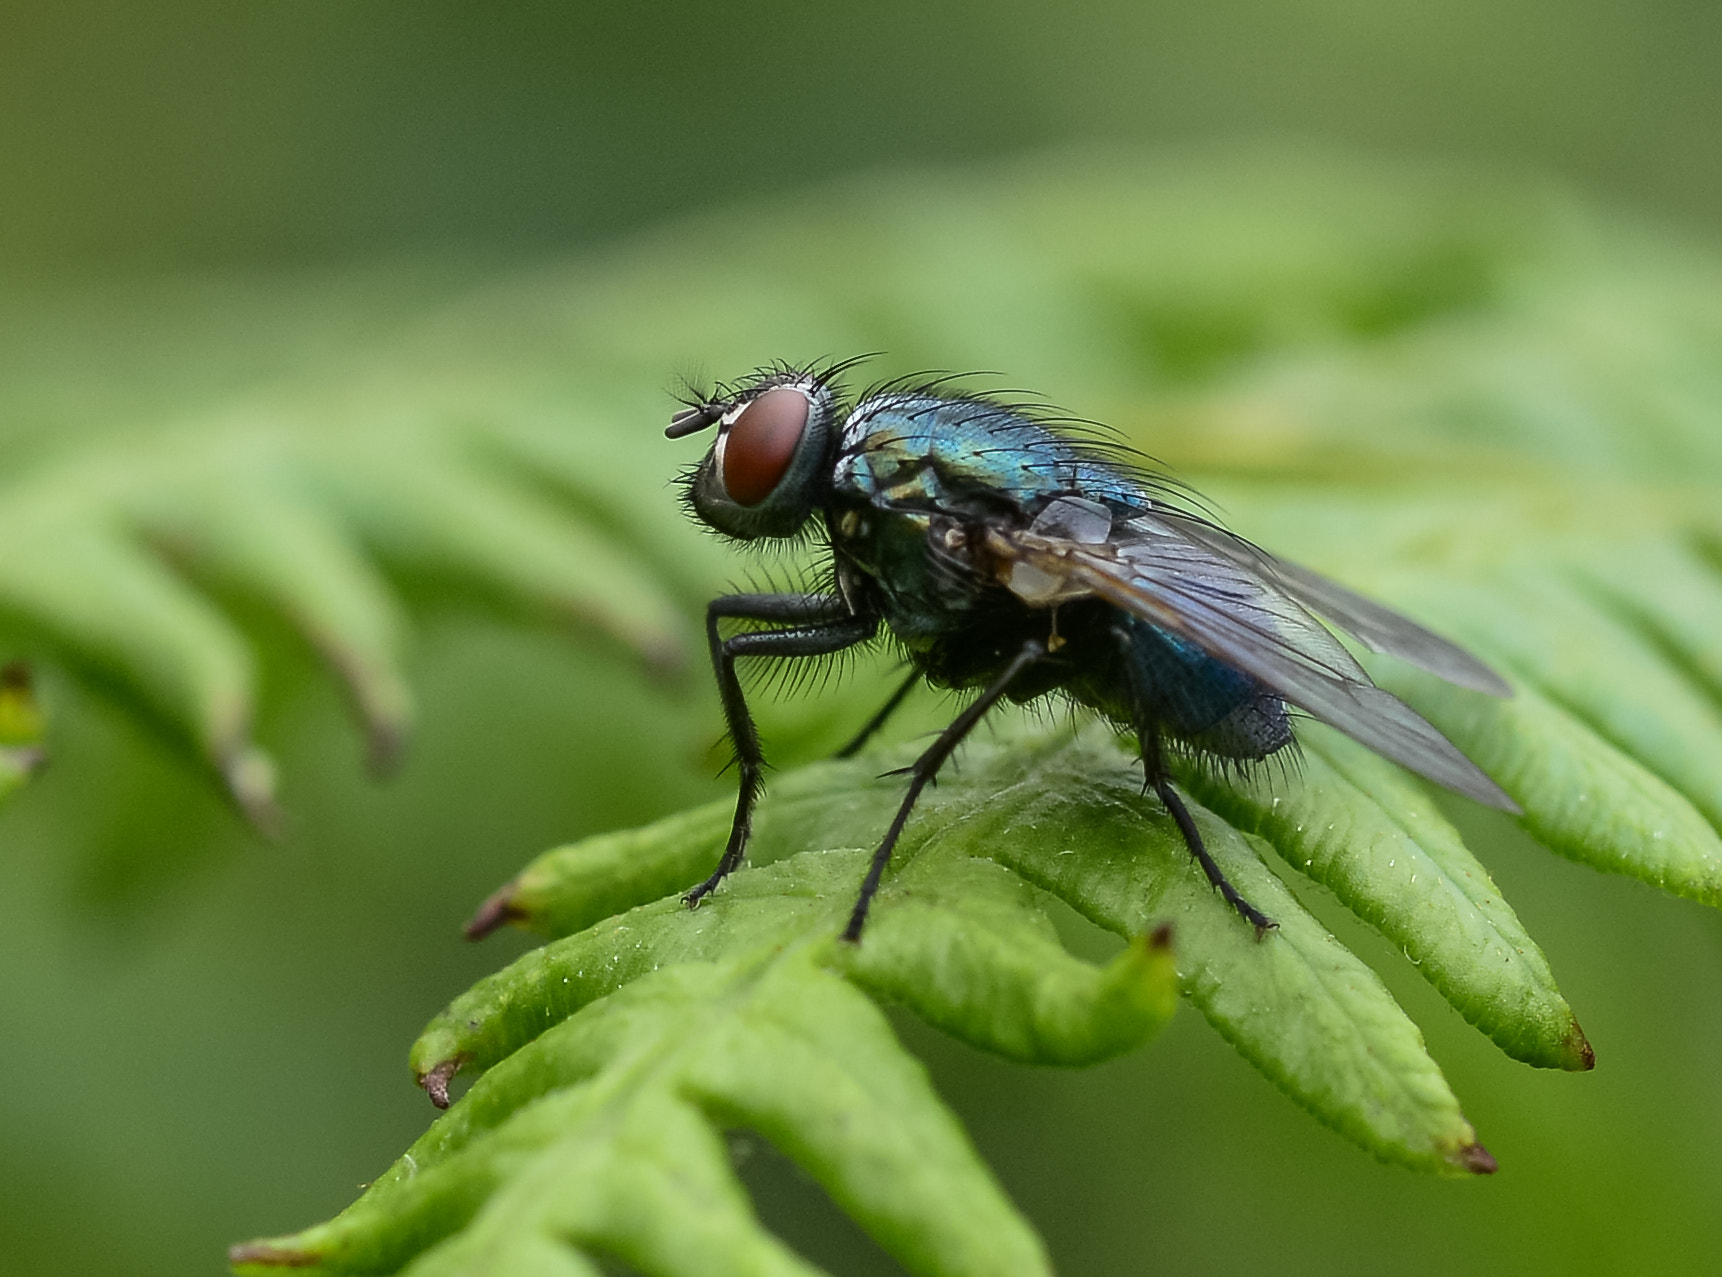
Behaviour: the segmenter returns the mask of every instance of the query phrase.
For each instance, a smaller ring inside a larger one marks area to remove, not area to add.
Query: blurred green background
[[[1565,174],[1600,192],[1711,224],[1722,216],[1722,155],[1714,131],[1722,106],[1722,10],[1693,0],[1525,2],[1147,3],[628,4],[291,3],[172,2],[141,7],[97,0],[0,6],[0,258],[18,270],[108,272],[116,268],[322,262],[430,247],[520,250],[567,245],[734,197],[767,195],[826,175],[911,159],[946,162],[1074,139],[1193,140],[1272,134],[1493,161]]]
[[[738,199],[758,204],[824,177],[908,163],[943,165],[1069,142],[1132,141],[1194,149],[1265,137],[1542,172],[1708,235],[1722,229],[1722,8],[1696,3],[694,5],[162,4],[72,3],[0,6],[0,370],[11,405],[0,439],[13,460],[185,397],[162,370],[164,350],[203,352],[202,395],[289,380],[310,357],[362,343],[497,261],[527,261]],[[721,791],[700,754],[712,721],[705,689],[660,684],[592,646],[451,609],[433,617],[415,652],[422,725],[402,774],[374,784],[336,693],[287,637],[259,628],[273,659],[261,735],[281,761],[291,827],[278,846],[252,837],[208,789],[96,696],[54,681],[55,764],[0,820],[0,1272],[32,1274],[219,1273],[225,1244],[331,1215],[421,1130],[431,1114],[406,1074],[405,1047],[433,1010],[524,942],[462,947],[457,928],[474,903],[545,846],[666,812]],[[1594,1076],[1539,1075],[1504,1059],[1415,980],[1385,969],[1504,1169],[1492,1182],[1445,1184],[1376,1165],[1291,1107],[1190,1014],[1152,1051],[1080,1075],[1007,1068],[903,1026],[1066,1272],[1704,1271],[1718,1264],[1722,927],[1698,909],[1551,859],[1502,825],[1476,831],[1486,859],[1551,958],[1602,1059]],[[796,1174],[763,1152],[746,1164],[768,1219],[839,1274],[892,1271]],[[254,295],[281,319],[263,336],[226,323]]]

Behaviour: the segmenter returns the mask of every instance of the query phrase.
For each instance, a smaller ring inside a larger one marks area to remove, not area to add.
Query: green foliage
[[[238,619],[258,607],[287,621],[341,678],[367,731],[374,763],[386,768],[400,749],[413,714],[403,668],[407,626],[399,586],[493,599],[515,613],[566,621],[624,643],[657,668],[674,666],[681,658],[681,620],[664,582],[673,574],[643,561],[633,523],[605,520],[603,506],[630,509],[620,491],[546,495],[552,479],[502,453],[493,439],[467,422],[437,419],[396,425],[386,385],[351,392],[345,405],[276,403],[233,410],[214,420],[107,440],[87,452],[45,458],[22,475],[0,501],[0,535],[23,550],[0,561],[0,609],[10,643],[103,685],[217,775],[246,815],[267,828],[276,821],[274,768],[250,738],[258,684],[257,659]]]
[[[659,438],[664,370],[888,348],[882,372],[920,365],[999,367],[1072,409],[1114,423],[1211,495],[1240,532],[1402,606],[1504,669],[1518,695],[1495,702],[1378,662],[1371,668],[1482,764],[1525,807],[1524,827],[1553,851],[1715,905],[1722,890],[1722,527],[1716,489],[1722,454],[1722,282],[1712,257],[1539,193],[1425,172],[1373,177],[1320,161],[1141,166],[1074,156],[959,179],[873,178],[800,203],[674,227],[618,252],[485,285],[307,388],[140,430],[82,455],[43,446],[0,497],[0,528],[31,551],[0,563],[0,610],[19,647],[99,681],[202,760],[255,816],[268,818],[272,786],[248,731],[258,675],[243,627],[256,607],[288,617],[344,678],[380,756],[392,751],[411,715],[401,668],[407,599],[486,596],[519,613],[573,619],[665,667],[691,644],[696,606],[738,569],[678,519],[662,480],[680,454]],[[326,1272],[586,1271],[608,1256],[648,1273],[806,1270],[757,1225],[723,1158],[722,1130],[752,1128],[786,1151],[912,1272],[1041,1271],[1046,1260],[875,1009],[890,1002],[985,1050],[1040,1064],[1095,1061],[1144,1041],[1163,1019],[1169,977],[1230,1042],[1313,1114],[1382,1158],[1443,1173],[1493,1168],[1419,1033],[1371,970],[1317,919],[1335,901],[1364,920],[1509,1056],[1546,1068],[1587,1069],[1594,1057],[1543,956],[1450,821],[1454,803],[1330,733],[1309,729],[1302,773],[1240,782],[1183,776],[1227,874],[1283,924],[1261,944],[1218,904],[1104,732],[1003,724],[995,743],[972,745],[919,811],[859,950],[832,941],[900,782],[875,778],[901,755],[778,773],[749,868],[695,914],[674,899],[711,865],[728,819],[725,804],[548,854],[494,900],[488,912],[558,938],[459,998],[414,1048],[414,1068],[440,1096],[456,1069],[480,1074],[469,1093],[347,1213],[317,1230],[235,1252],[252,1269],[299,1263]],[[861,679],[843,694],[761,713],[773,757],[790,764],[828,750],[883,692]],[[1072,957],[1053,923],[1065,906],[1129,943],[1108,965]],[[1175,957],[1140,938],[1169,920]]]
[[[0,804],[4,804],[22,787],[45,758],[41,744],[45,723],[33,690],[30,670],[20,662],[0,668]]]
[[[568,1262],[558,1239],[650,1272],[810,1272],[755,1223],[722,1151],[722,1129],[754,1129],[790,1154],[913,1272],[1046,1273],[1041,1246],[1016,1216],[867,995],[894,1000],[976,1046],[1023,1060],[1080,1064],[1112,1056],[1150,1038],[1174,1009],[1175,979],[1165,933],[1135,942],[1103,968],[1068,956],[1024,877],[971,852],[972,811],[986,803],[1013,756],[992,750],[962,787],[945,789],[888,895],[893,906],[859,948],[836,940],[868,851],[793,852],[887,813],[896,787],[862,763],[806,769],[785,781],[761,823],[759,856],[784,855],[695,913],[671,896],[607,919],[601,911],[632,898],[649,900],[708,860],[727,832],[726,804],[713,804],[635,835],[604,837],[548,856],[507,900],[519,921],[571,934],[477,986],[432,1025],[413,1051],[414,1069],[442,1102],[456,1066],[487,1070],[471,1091],[352,1210],[320,1230],[235,1251],[243,1268],[315,1262],[327,1273],[395,1271],[428,1244],[459,1233],[424,1259],[421,1271],[467,1272],[475,1263],[530,1273]],[[602,878],[607,888],[597,909],[586,887]]]

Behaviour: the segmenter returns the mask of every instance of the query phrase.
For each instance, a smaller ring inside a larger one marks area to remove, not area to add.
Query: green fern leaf
[[[424,583],[495,601],[515,614],[568,623],[620,642],[660,669],[682,659],[682,610],[666,582],[674,573],[635,548],[651,542],[564,495],[548,497],[473,424],[431,422],[395,429],[366,407],[313,407],[234,410],[225,420],[139,434],[41,460],[0,496],[0,535],[18,550],[0,562],[0,619],[9,648],[60,665],[117,693],[122,703],[159,727],[217,774],[247,816],[267,828],[275,823],[274,770],[251,736],[258,681],[257,657],[230,607],[238,599],[258,602],[294,626],[344,682],[367,731],[375,763],[388,766],[411,725],[412,701],[403,667],[408,628],[402,590]],[[609,500],[628,483],[612,476]]]
[[[235,1249],[242,1271],[313,1264],[326,1273],[394,1272],[434,1242],[414,1271],[459,1272],[487,1264],[525,1273],[554,1265],[564,1242],[586,1254],[615,1256],[645,1273],[812,1272],[756,1224],[721,1146],[724,1128],[755,1129],[798,1160],[911,1271],[1023,1274],[1050,1272],[1037,1240],[1019,1220],[868,997],[893,999],[975,1045],[1023,1060],[1089,1063],[1135,1047],[1155,1033],[1175,1006],[1175,978],[1165,933],[1135,942],[1104,968],[1066,954],[1032,887],[1000,865],[971,855],[964,818],[928,823],[888,894],[895,907],[858,949],[835,940],[868,853],[859,847],[800,853],[748,873],[709,907],[691,913],[673,896],[595,923],[485,981],[434,1023],[414,1051],[414,1067],[440,1102],[457,1067],[488,1070],[462,1101],[343,1217],[300,1236]],[[551,855],[506,902],[520,921],[577,925],[595,913],[587,886],[606,880],[605,907],[652,894],[722,848],[727,805],[717,803],[639,834],[598,839]],[[807,769],[787,778],[760,825],[760,854],[803,845],[835,822],[886,814],[896,787],[857,764]],[[972,780],[940,797],[940,810],[982,806],[997,775],[981,760]]]
[[[0,498],[0,529],[32,551],[0,563],[0,613],[46,652],[119,688],[193,747],[254,811],[267,808],[266,770],[248,737],[254,658],[218,599],[253,594],[293,619],[342,673],[382,747],[405,727],[401,590],[444,585],[580,621],[661,662],[733,568],[674,516],[661,482],[678,454],[657,436],[664,370],[888,348],[908,366],[993,367],[1125,432],[1212,496],[1239,532],[1399,605],[1499,665],[1518,694],[1496,702],[1376,661],[1371,670],[1450,735],[1522,804],[1525,828],[1555,852],[1714,905],[1722,887],[1722,505],[1722,288],[1713,256],[1540,192],[1436,172],[1382,175],[1309,159],[1141,165],[1112,156],[1069,156],[966,177],[871,177],[801,203],[674,227],[617,252],[476,290],[296,399],[276,394],[79,455],[42,456]],[[1002,725],[920,809],[860,949],[831,940],[898,786],[874,778],[893,758],[783,770],[762,813],[754,864],[694,914],[674,898],[708,869],[724,831],[725,804],[548,855],[490,904],[488,913],[560,937],[457,1000],[414,1049],[414,1066],[438,1095],[458,1068],[480,1077],[395,1169],[330,1225],[235,1251],[246,1269],[580,1272],[615,1257],[646,1273],[806,1270],[754,1222],[718,1139],[733,1125],[765,1132],[910,1269],[922,1273],[1041,1272],[1046,1259],[878,1016],[884,1000],[1010,1059],[1073,1065],[1130,1048],[1159,1026],[1169,982],[1291,1097],[1377,1156],[1445,1174],[1493,1168],[1417,1030],[1374,976],[1297,899],[1312,880],[1387,939],[1464,1016],[1512,1056],[1542,1067],[1589,1068],[1593,1054],[1542,955],[1450,820],[1451,802],[1331,734],[1310,730],[1302,775],[1237,783],[1182,776],[1227,874],[1283,924],[1261,944],[1216,902],[1105,733]],[[869,689],[760,715],[779,762],[804,760],[866,714]],[[1046,917],[1051,897],[1129,942],[1108,967],[1065,953]],[[1175,957],[1140,938],[1171,922]]]

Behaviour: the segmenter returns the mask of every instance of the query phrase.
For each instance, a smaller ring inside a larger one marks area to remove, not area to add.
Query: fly
[[[713,599],[707,614],[708,643],[739,774],[738,798],[728,843],[713,874],[685,897],[694,907],[742,862],[765,761],[735,668],[741,658],[811,659],[868,643],[885,630],[904,652],[913,672],[842,754],[854,754],[919,682],[979,693],[907,770],[907,790],[869,866],[843,937],[857,942],[889,858],[921,793],[961,741],[1001,699],[1021,703],[1058,695],[1089,708],[1136,737],[1147,784],[1165,806],[1213,887],[1262,935],[1277,925],[1236,890],[1212,858],[1169,774],[1173,754],[1234,767],[1260,762],[1293,744],[1292,708],[1322,720],[1411,771],[1492,807],[1518,812],[1512,798],[1430,724],[1375,683],[1315,614],[1320,614],[1364,643],[1465,688],[1503,697],[1512,693],[1500,676],[1454,644],[1331,580],[1268,553],[1167,500],[1165,485],[1131,463],[1124,449],[1066,435],[1021,407],[949,391],[947,383],[886,385],[848,408],[839,378],[850,365],[776,366],[690,402],[665,432],[676,439],[716,426],[717,440],[686,479],[686,503],[704,524],[737,542],[794,538],[814,530],[828,553],[830,590],[814,593],[738,593]],[[724,637],[726,619],[764,626]]]

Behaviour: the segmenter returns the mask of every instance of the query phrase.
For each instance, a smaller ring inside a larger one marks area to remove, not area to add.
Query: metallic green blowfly
[[[912,673],[843,753],[857,751],[918,681],[979,694],[908,768],[908,789],[871,862],[843,936],[857,941],[888,860],[920,794],[959,743],[1001,698],[1022,704],[1059,694],[1137,736],[1146,777],[1214,887],[1261,935],[1276,925],[1232,886],[1210,855],[1168,772],[1173,753],[1221,766],[1248,767],[1294,744],[1293,707],[1440,785],[1494,807],[1516,812],[1514,801],[1428,722],[1378,686],[1313,613],[1319,613],[1363,642],[1464,688],[1509,697],[1508,684],[1476,658],[1400,615],[1317,574],[1269,554],[1171,501],[1169,490],[1117,444],[1062,432],[1027,408],[951,391],[948,381],[886,384],[847,407],[840,379],[851,363],[801,368],[781,364],[691,400],[665,432],[677,439],[716,425],[717,440],[686,479],[686,502],[701,522],[737,541],[801,537],[813,523],[829,554],[829,589],[817,593],[730,593],[708,605],[707,637],[739,772],[739,794],[729,841],[713,874],[686,897],[695,906],[742,862],[761,781],[763,752],[735,670],[738,657],[820,657],[875,640],[883,627],[905,654]],[[728,618],[768,626],[724,637],[719,624]]]

